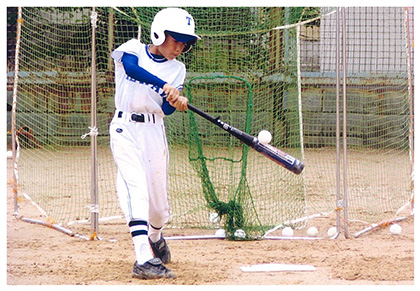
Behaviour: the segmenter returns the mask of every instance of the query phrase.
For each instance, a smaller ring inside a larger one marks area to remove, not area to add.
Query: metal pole
[[[18,88],[19,66],[19,57],[20,49],[21,33],[21,29],[23,21],[22,14],[22,7],[18,7],[18,13],[17,24],[15,58],[14,79],[13,92],[12,111],[11,120],[12,142],[12,148],[13,170],[13,183],[14,205],[14,215],[17,217],[19,213],[18,206],[18,181],[17,165],[18,153],[18,145],[16,133],[16,117],[17,95]]]
[[[303,125],[303,120],[302,99],[302,87],[301,68],[301,64],[300,60],[301,56],[300,52],[301,48],[300,43],[300,32],[301,26],[297,26],[296,30],[297,38],[296,42],[297,44],[297,75],[298,81],[298,102],[299,122],[299,126],[301,154],[301,158],[303,162],[305,161],[304,150],[304,146]],[[306,190],[305,183],[303,183],[303,191],[305,198],[305,204],[306,202]],[[303,181],[305,181],[305,170],[302,174],[303,177]]]
[[[337,230],[336,234],[332,238],[334,239],[338,237],[340,233],[340,227],[341,225],[340,220],[341,198],[341,181],[340,177],[341,167],[340,147],[341,143],[340,134],[340,76],[340,18],[339,9],[337,6],[336,19],[336,207],[336,226]]]
[[[414,40],[414,36],[412,34],[412,25],[410,18],[410,12],[413,8],[405,7],[405,21],[406,47],[407,65],[408,87],[409,109],[409,152],[411,167],[411,212],[414,213],[414,94],[413,90],[414,86],[413,77],[413,72],[412,51],[414,48],[414,43],[410,40]]]
[[[97,12],[94,6],[91,14],[92,34],[92,43],[91,78],[91,145],[91,211],[91,226],[92,230],[91,239],[98,237],[99,229],[98,221],[99,221],[98,181],[97,164],[97,137],[96,108],[96,32]]]
[[[289,35],[290,33],[288,28],[287,27],[284,31],[284,37],[285,49],[284,53],[285,57],[285,63],[288,64],[289,62],[289,57],[290,59],[289,48],[290,44]],[[289,7],[285,7],[285,12],[286,28],[289,24],[290,26],[290,9]]]
[[[346,238],[349,238],[348,231],[348,213],[347,196],[348,192],[347,175],[347,109],[346,86],[347,82],[346,75],[346,18],[345,14],[346,10],[343,6],[342,11],[342,44],[343,52],[342,56],[343,64],[343,85],[342,83],[343,89],[343,187],[344,195],[343,199],[343,203],[344,224],[343,222],[344,230],[344,234]]]
[[[108,55],[110,55],[113,49],[114,43],[114,34],[115,26],[114,22],[115,20],[114,13],[114,9],[110,8],[109,7],[108,16]],[[108,56],[107,73],[112,71],[113,67],[113,59],[109,57]]]

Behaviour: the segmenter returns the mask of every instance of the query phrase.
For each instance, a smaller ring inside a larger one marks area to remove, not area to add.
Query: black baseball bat
[[[304,164],[297,159],[280,150],[273,146],[267,144],[263,144],[258,141],[257,137],[253,136],[242,131],[220,120],[220,116],[216,118],[201,110],[190,104],[188,104],[188,108],[199,115],[220,127],[244,143],[263,155],[282,166],[288,170],[296,174],[300,174],[304,168]]]

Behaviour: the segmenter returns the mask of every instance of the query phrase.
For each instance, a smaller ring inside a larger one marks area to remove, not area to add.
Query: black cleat
[[[132,275],[134,278],[143,279],[148,279],[171,278],[176,278],[176,277],[175,273],[174,273],[163,265],[161,260],[158,258],[154,258],[150,260],[141,265],[136,262],[135,262],[133,270]]]
[[[165,264],[169,263],[171,260],[171,254],[168,246],[163,236],[156,242],[152,242],[149,237],[149,242],[153,252],[154,256],[161,259],[161,261]]]

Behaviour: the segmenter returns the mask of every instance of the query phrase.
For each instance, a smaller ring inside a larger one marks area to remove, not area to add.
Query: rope
[[[90,132],[85,134],[81,136],[81,139],[85,139],[88,135],[91,136],[96,136],[100,133],[98,133],[98,128],[96,127],[88,127],[90,130]]]

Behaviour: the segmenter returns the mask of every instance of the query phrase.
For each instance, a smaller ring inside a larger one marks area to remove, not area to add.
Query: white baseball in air
[[[398,224],[393,224],[389,227],[391,228],[389,229],[391,233],[395,235],[399,235],[400,234],[402,229],[400,225]]]
[[[327,232],[328,237],[330,237],[334,236],[337,232],[337,231],[336,227],[330,227]]]
[[[285,227],[282,231],[282,236],[291,237],[293,236],[294,232],[292,228],[290,227]]]
[[[241,229],[237,229],[234,234],[235,237],[240,238],[245,238],[246,236],[246,235],[245,231]]]
[[[214,212],[212,213],[210,213],[209,218],[210,222],[216,224],[214,223],[218,223],[220,222],[220,218],[218,214],[219,213]]]
[[[307,233],[308,236],[312,237],[316,237],[318,234],[318,229],[316,227],[312,226],[313,227],[308,228]]]
[[[260,143],[265,144],[269,144],[271,142],[272,138],[272,136],[270,132],[266,130],[261,130],[258,135],[258,137],[257,137]]]

